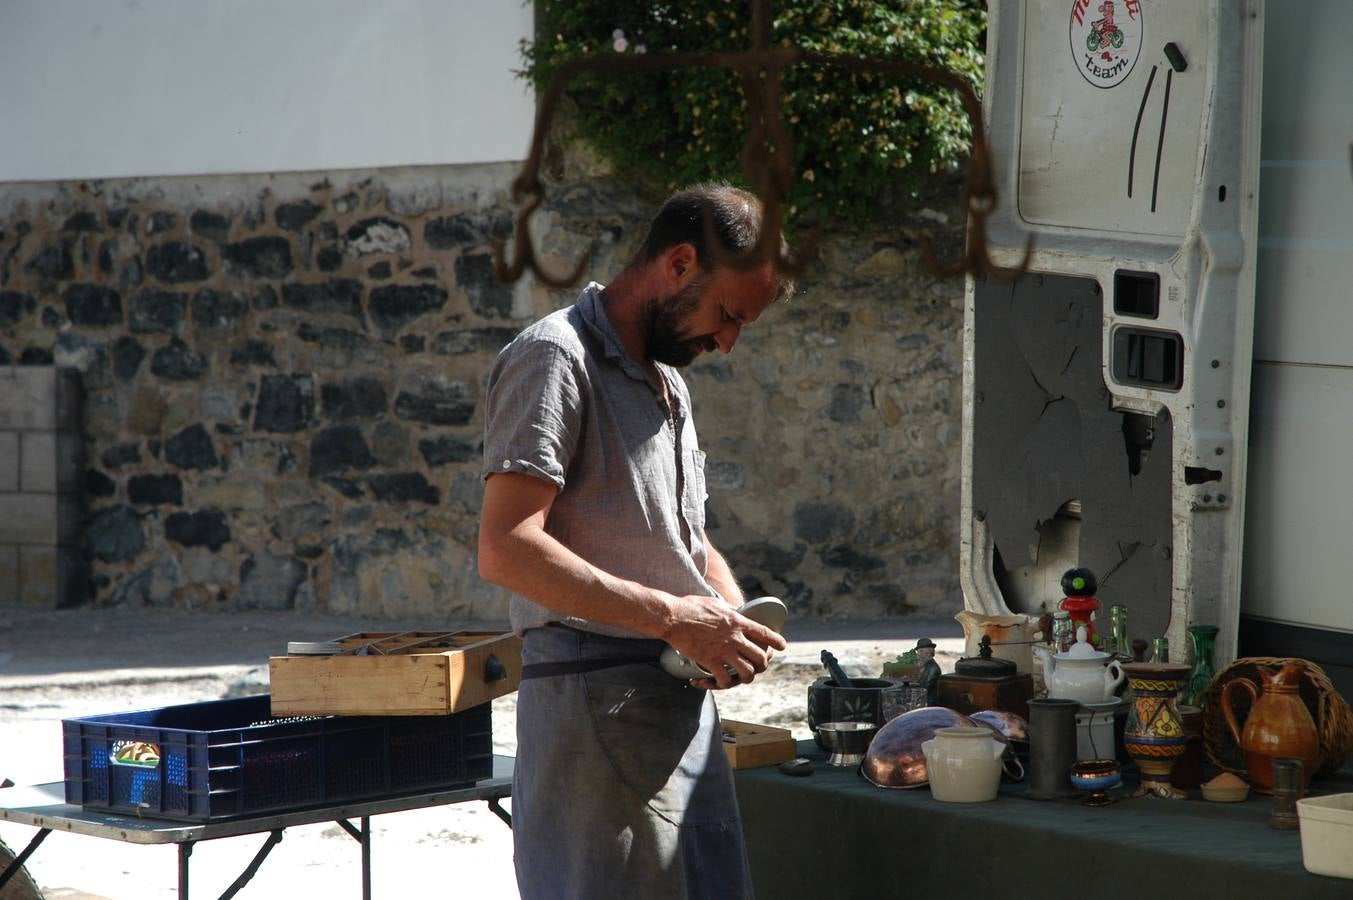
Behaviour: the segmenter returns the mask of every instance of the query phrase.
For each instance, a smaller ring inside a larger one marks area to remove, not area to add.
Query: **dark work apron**
[[[610,638],[553,625],[526,631],[523,648],[524,673],[545,677],[524,678],[518,691],[517,720],[518,742],[512,801],[516,875],[524,900],[543,898],[751,898],[752,890],[731,773],[722,745],[722,732],[712,695],[669,676],[656,665],[661,641]],[[602,662],[622,659],[648,659],[611,666]]]

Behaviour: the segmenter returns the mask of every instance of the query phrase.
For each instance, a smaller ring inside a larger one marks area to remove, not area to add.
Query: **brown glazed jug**
[[[1238,677],[1224,685],[1221,695],[1222,710],[1230,732],[1244,754],[1246,768],[1253,787],[1260,793],[1272,794],[1274,779],[1272,761],[1275,757],[1290,756],[1303,758],[1306,785],[1322,761],[1317,729],[1299,692],[1300,681],[1306,665],[1303,660],[1293,660],[1283,665],[1276,675],[1266,668],[1258,668],[1265,684],[1261,692],[1250,679]],[[1250,694],[1252,705],[1242,733],[1237,723],[1231,697],[1238,688]]]

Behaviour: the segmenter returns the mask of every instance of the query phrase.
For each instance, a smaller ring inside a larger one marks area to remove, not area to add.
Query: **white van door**
[[[1051,611],[1060,600],[1062,572],[1079,565],[1095,572],[1100,604],[1125,606],[1131,638],[1168,637],[1174,661],[1187,661],[1187,625],[1218,624],[1217,658],[1233,657],[1237,633],[1253,323],[1263,15],[1260,0],[1007,0],[991,3],[984,105],[1000,203],[989,221],[993,258],[1015,266],[1033,238],[1029,270],[1014,283],[971,279],[965,296],[961,580],[968,609],[988,613]]]
[[[1261,169],[1250,439],[1240,631],[1241,655],[1299,656],[1318,663],[1345,696],[1353,696],[1353,605],[1348,588],[1353,527],[1353,479],[1349,472],[1349,447],[1353,445],[1353,148],[1353,103],[1346,94],[1353,81],[1353,5],[1343,0],[1306,0],[1265,24]]]

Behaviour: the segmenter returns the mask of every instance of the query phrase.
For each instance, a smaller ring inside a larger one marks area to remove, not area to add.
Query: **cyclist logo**
[[[1125,80],[1131,72],[1140,53],[1144,27],[1140,0],[1103,0],[1094,6],[1095,0],[1073,0],[1070,21],[1070,47],[1081,75],[1093,86],[1110,89]]]

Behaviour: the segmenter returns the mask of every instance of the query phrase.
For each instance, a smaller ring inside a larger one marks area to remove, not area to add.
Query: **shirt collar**
[[[590,282],[579,296],[575,304],[583,320],[591,332],[600,343],[607,359],[615,360],[626,373],[635,378],[647,382],[649,378],[643,367],[631,357],[625,349],[616,331],[606,315],[600,294],[604,287],[596,282]]]

